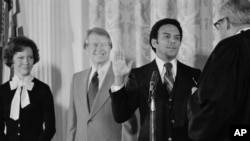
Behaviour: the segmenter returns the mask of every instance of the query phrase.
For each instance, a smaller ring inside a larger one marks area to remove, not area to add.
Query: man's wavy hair
[[[220,9],[220,14],[223,15],[228,18],[229,22],[233,25],[241,25],[250,24],[250,1],[248,0],[229,0],[229,1],[223,4]]]
[[[109,34],[105,29],[99,27],[95,27],[90,29],[87,31],[86,37],[84,41],[84,49],[86,49],[86,47],[87,47],[89,43],[88,38],[90,35],[90,34],[95,33],[102,36],[106,36],[109,40],[109,44],[112,49],[112,44],[110,35]]]

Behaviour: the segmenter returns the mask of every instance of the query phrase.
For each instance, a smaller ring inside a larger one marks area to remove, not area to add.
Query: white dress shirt
[[[100,88],[103,82],[109,68],[111,64],[111,63],[109,60],[108,62],[104,64],[105,65],[98,67],[100,68],[95,68],[92,64],[90,76],[88,82],[88,88],[90,84],[90,83],[95,72],[97,71],[98,75],[99,84],[98,88]]]
[[[177,61],[178,60],[174,59],[169,62],[165,62],[158,57],[156,55],[156,58],[155,58],[158,69],[160,73],[162,82],[164,82],[164,75],[166,71],[165,67],[164,66],[165,63],[171,63],[172,65],[173,66],[171,71],[172,71],[173,76],[174,80],[175,80],[177,73]]]

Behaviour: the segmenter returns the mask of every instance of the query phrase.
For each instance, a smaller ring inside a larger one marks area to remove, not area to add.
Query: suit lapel
[[[178,61],[177,62],[177,73],[174,84],[172,92],[175,96],[175,93],[178,93],[179,90],[184,90],[182,89],[183,87],[181,86],[186,86],[181,84],[186,84],[186,79],[183,78],[187,77],[185,75],[187,70],[184,69],[186,69],[185,66]]]
[[[155,60],[154,60],[149,64],[148,64],[149,66],[145,68],[145,69],[141,72],[145,74],[144,77],[145,75],[144,80],[146,80],[141,82],[141,83],[145,83],[145,88],[147,88],[148,90],[150,82],[152,75],[153,71],[157,71],[159,79],[158,80],[156,88],[156,99],[160,99],[165,93],[162,93],[163,91],[165,92],[165,87],[161,79],[161,76],[157,65]],[[146,98],[150,97],[149,96],[149,93],[144,93],[146,94]]]
[[[81,78],[79,78],[79,82],[78,80],[80,86],[77,88],[79,88],[78,92],[79,100],[80,101],[83,108],[82,108],[84,113],[89,113],[88,106],[87,96],[88,90],[88,83],[89,77],[91,70],[92,69],[87,69],[86,71],[82,72]]]
[[[179,90],[183,90],[180,88],[185,85],[181,85],[181,84],[185,83],[184,84],[186,83],[182,81],[184,81],[183,76],[184,78],[183,73],[186,73],[184,72],[183,71],[183,67],[181,63],[177,61],[177,74],[175,79],[174,86],[172,92],[175,96],[177,92],[178,93]],[[182,83],[180,84],[178,86],[178,83]]]
[[[188,88],[190,87],[190,83],[188,77],[190,76],[186,76],[189,74],[185,73],[188,71],[186,67],[182,64],[179,62],[177,62],[177,74],[175,82],[173,91],[172,91],[174,96],[175,102],[173,109],[175,112],[183,103],[188,98],[189,94],[189,93],[187,93]],[[191,89],[190,91],[190,95],[191,95]],[[174,112],[173,114],[175,114]]]
[[[100,90],[97,93],[96,97],[91,108],[90,116],[89,119],[93,117],[102,107],[105,103],[109,97],[109,93],[108,90],[109,90],[111,86],[114,81],[114,76],[112,68],[112,65],[110,65],[110,66],[105,77],[101,87],[100,86]]]

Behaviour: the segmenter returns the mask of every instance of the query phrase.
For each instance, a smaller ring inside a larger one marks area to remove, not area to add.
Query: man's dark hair
[[[151,42],[153,40],[151,39],[156,39],[157,41],[158,35],[158,31],[161,26],[169,24],[173,25],[177,27],[180,33],[180,40],[182,40],[182,29],[179,22],[175,19],[166,18],[162,19],[156,22],[153,26],[150,33],[149,43],[151,46],[154,52],[156,52],[156,50],[153,46]]]

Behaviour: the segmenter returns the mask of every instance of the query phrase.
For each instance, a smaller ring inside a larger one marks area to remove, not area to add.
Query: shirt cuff
[[[123,84],[119,86],[117,86],[113,84],[112,86],[111,84],[111,92],[116,92],[120,90],[124,85],[125,84]]]

